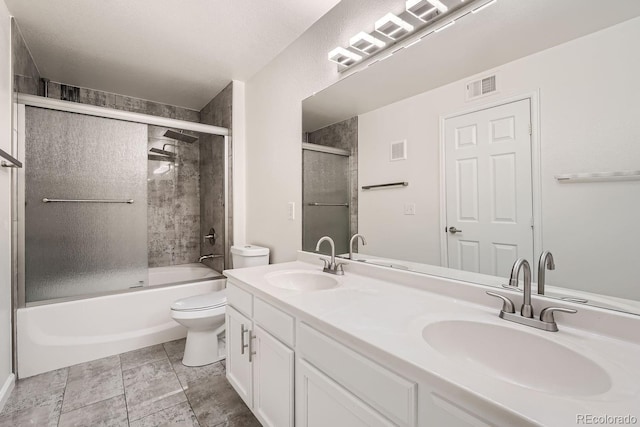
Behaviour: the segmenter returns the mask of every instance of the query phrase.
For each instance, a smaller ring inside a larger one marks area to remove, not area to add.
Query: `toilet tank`
[[[240,245],[236,246],[232,246],[231,249],[233,268],[241,268],[258,266],[263,265],[268,265],[269,261],[269,250],[268,248],[252,245]]]

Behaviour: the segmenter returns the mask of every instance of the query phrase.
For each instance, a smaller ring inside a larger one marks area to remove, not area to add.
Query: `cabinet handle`
[[[257,352],[253,351],[253,339],[257,338],[252,333],[252,331],[249,331],[249,362],[252,362],[254,354],[255,356]]]
[[[241,326],[241,354],[244,354],[245,352],[245,348],[249,347],[248,346],[245,342],[245,334],[250,331],[248,329],[247,327],[246,329],[243,323]]]

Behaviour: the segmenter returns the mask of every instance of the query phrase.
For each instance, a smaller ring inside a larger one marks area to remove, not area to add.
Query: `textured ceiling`
[[[339,1],[336,0],[108,0],[4,0],[15,17],[42,76],[52,80],[78,86],[92,88],[195,109],[200,109],[232,79],[246,80],[263,67]]]

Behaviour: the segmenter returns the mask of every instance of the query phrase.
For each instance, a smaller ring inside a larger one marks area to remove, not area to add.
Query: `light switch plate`
[[[295,202],[288,202],[288,220],[295,220]]]

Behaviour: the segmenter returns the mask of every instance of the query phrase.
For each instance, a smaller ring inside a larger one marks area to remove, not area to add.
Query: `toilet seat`
[[[185,298],[175,301],[171,306],[171,310],[181,312],[203,311],[226,306],[227,303],[226,290],[220,290],[222,291],[212,292],[205,294],[198,295]]]

